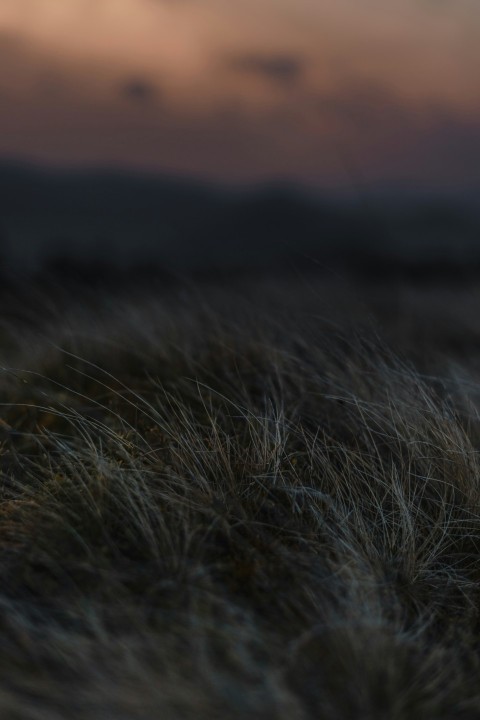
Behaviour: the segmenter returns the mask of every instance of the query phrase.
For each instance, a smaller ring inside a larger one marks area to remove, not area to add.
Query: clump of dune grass
[[[2,631],[0,714],[5,720],[243,718],[343,718],[474,718],[479,716],[480,465],[478,453],[480,430],[473,382],[459,381],[458,362],[428,376],[405,351],[388,349],[377,329],[330,322],[322,306],[317,312],[280,311],[278,303],[247,306],[221,293],[207,302],[195,297],[121,302],[104,298],[101,313],[79,307],[65,318],[59,314],[17,340],[18,326],[3,328],[6,349],[2,379],[0,538],[0,620]]]

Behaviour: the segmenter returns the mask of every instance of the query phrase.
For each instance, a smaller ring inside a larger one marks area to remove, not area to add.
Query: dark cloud
[[[301,78],[305,69],[305,59],[300,56],[291,54],[274,54],[248,53],[230,57],[227,64],[229,68],[237,72],[258,76],[280,85],[289,85],[298,82]]]
[[[340,85],[337,90],[316,99],[314,104],[319,115],[326,135],[334,138],[346,167],[351,159],[361,174],[379,183],[382,178],[413,181],[434,188],[444,187],[457,188],[480,187],[480,115],[465,116],[439,104],[408,102],[385,86],[371,82],[351,79]]]
[[[448,176],[452,178],[462,178],[474,183],[478,189],[480,182],[480,116],[473,116],[469,118],[460,118],[448,111],[440,108],[435,115],[435,120],[432,124],[423,134],[415,151],[415,155],[420,161],[428,159],[437,176]]]
[[[91,98],[87,102],[65,91],[53,102],[37,102],[31,113],[27,112],[23,100],[3,102],[0,117],[0,153],[48,162],[145,168],[212,179],[248,182],[274,178],[291,178],[314,184],[356,187],[361,182],[379,187],[398,180],[411,186],[465,188],[480,187],[480,117],[456,116],[441,107],[430,107],[426,102],[406,100],[387,86],[350,76],[341,78],[337,87],[321,95],[302,84],[294,89],[295,103],[287,91],[268,111],[254,112],[248,104],[235,101],[187,111],[162,93],[161,76],[157,86],[141,73],[125,76],[115,88],[115,101],[103,106]],[[162,112],[157,112],[157,96]]]
[[[326,120],[331,119],[342,125],[347,126],[351,130],[356,128],[362,132],[367,132],[371,129],[381,127],[388,128],[401,126],[406,123],[411,124],[411,110],[386,87],[372,82],[364,81],[347,81],[340,85],[336,91],[319,98],[317,106],[321,116]]]
[[[138,103],[145,103],[150,101],[157,96],[158,90],[154,85],[144,78],[130,78],[125,81],[121,88],[121,94],[129,100]]]

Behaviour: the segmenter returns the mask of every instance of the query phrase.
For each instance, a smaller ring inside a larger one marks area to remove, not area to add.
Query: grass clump
[[[192,309],[189,299],[177,303],[146,300],[106,307],[103,317],[80,312],[27,333],[5,362],[2,391],[0,534],[0,622],[2,629],[0,712],[5,719],[108,718],[140,720],[155,718],[472,718],[479,716],[480,467],[478,454],[479,422],[472,390],[455,380],[459,359],[446,358],[440,372],[439,355],[432,346],[432,375],[424,373],[429,358],[406,345],[393,354],[377,335],[299,312],[285,313],[265,302],[263,318],[236,303],[221,312],[215,300]]]

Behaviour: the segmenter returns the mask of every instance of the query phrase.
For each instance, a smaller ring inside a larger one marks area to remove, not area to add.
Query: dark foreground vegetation
[[[0,562],[0,716],[6,720],[125,720],[362,718],[399,720],[480,717],[480,418],[480,297],[474,291],[346,286],[341,280],[315,282],[311,276],[306,282],[265,283],[239,289],[178,288],[167,293],[100,294],[98,290],[58,303],[32,295],[23,309],[18,295],[3,300],[11,315],[2,325],[2,374]]]

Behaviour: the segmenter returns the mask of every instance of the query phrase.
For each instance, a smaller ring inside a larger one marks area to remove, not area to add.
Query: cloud
[[[121,94],[131,102],[140,103],[146,103],[152,100],[157,95],[158,91],[156,87],[146,79],[139,77],[126,79],[121,88]]]
[[[247,53],[230,57],[228,61],[228,67],[232,70],[249,75],[260,77],[276,84],[281,85],[288,85],[299,82],[305,70],[305,61],[303,57],[297,55],[284,53],[275,54]]]
[[[423,103],[407,100],[381,84],[351,78],[339,86],[335,91],[316,98],[311,106],[316,108],[323,134],[334,141],[347,166],[358,169],[358,174],[373,181],[388,180],[407,180],[433,188],[448,187],[453,188],[480,187],[480,115],[454,112],[449,106],[438,103]]]
[[[367,133],[373,129],[375,133],[381,128],[386,129],[400,127],[406,123],[411,124],[412,120],[410,108],[387,87],[374,82],[349,80],[342,83],[335,91],[320,97],[317,102],[318,111],[321,117],[328,122],[329,119],[340,125],[347,127],[349,131],[356,130]]]

